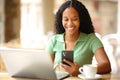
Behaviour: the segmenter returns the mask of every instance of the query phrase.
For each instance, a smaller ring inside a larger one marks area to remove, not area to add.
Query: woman
[[[95,36],[94,30],[89,13],[88,12],[88,11],[82,3],[76,0],[70,0],[72,1],[67,1],[61,5],[61,6],[56,14],[55,21],[55,33],[56,33],[50,40],[48,45],[47,50],[50,54],[52,59],[55,63],[60,63],[62,68],[67,72],[74,76],[77,76],[79,73],[79,67],[81,67],[85,64],[91,64],[93,56],[95,56],[96,59],[98,64],[98,68],[97,73],[107,73],[111,72],[111,68],[109,60],[104,49],[103,45],[99,39]],[[61,61],[61,51],[64,50],[73,50],[74,52],[74,61],[73,63],[67,60],[64,61],[70,65],[70,66],[61,63]]]

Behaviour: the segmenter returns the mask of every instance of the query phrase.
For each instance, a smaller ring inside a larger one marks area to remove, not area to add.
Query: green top
[[[79,66],[83,66],[85,64],[90,64],[92,63],[92,59],[95,51],[96,50],[99,48],[103,47],[103,46],[102,42],[98,39],[94,33],[89,34],[81,33],[80,33],[79,37],[75,44],[73,49],[74,51],[74,62],[76,62]],[[62,34],[57,34],[53,36],[50,40],[46,49],[49,53],[54,54],[55,54],[55,63],[60,63],[61,61],[61,51],[64,50],[65,50],[64,34],[64,33]]]

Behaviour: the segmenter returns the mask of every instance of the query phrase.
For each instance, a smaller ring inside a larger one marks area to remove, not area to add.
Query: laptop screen
[[[53,65],[49,54],[43,50],[35,50],[21,49],[7,48],[3,48],[5,49],[0,49],[1,56],[8,72],[11,75],[9,76],[20,77],[25,77],[36,78],[51,79],[56,79],[56,77],[55,73],[53,69]]]

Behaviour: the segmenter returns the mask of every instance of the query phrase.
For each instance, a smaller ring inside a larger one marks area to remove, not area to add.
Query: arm
[[[79,67],[78,64],[75,62],[73,62],[73,63],[67,60],[63,60],[70,65],[71,66],[69,66],[65,64],[61,63],[61,67],[64,68],[65,71],[74,76],[76,76],[80,73],[79,70],[80,65]]]
[[[110,73],[111,71],[111,65],[107,55],[106,54],[105,50],[103,49],[105,48],[100,48],[96,50],[94,54],[95,54],[95,57],[97,61],[98,65],[98,69],[97,73],[101,74],[106,73]]]
[[[51,57],[53,63],[54,63],[54,59],[55,55],[54,54],[50,54],[50,58]]]

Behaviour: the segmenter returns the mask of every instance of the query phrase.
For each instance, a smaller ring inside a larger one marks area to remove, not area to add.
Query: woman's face
[[[69,7],[65,9],[62,16],[62,24],[65,30],[66,34],[71,34],[72,35],[78,33],[79,33],[79,31],[80,21],[78,12],[72,7]]]

